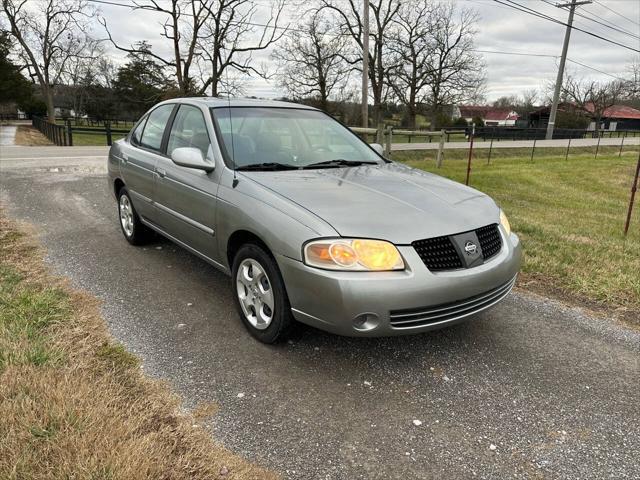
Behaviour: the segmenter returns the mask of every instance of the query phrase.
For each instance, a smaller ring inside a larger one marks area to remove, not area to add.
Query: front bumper
[[[398,246],[407,266],[406,271],[390,272],[344,272],[321,270],[284,256],[278,256],[277,260],[284,279],[293,315],[299,321],[339,335],[376,337],[416,333],[440,328],[457,323],[491,307],[504,298],[513,285],[521,263],[522,251],[519,239],[513,232],[507,239],[506,231],[500,226],[503,249],[484,264],[473,268],[440,272],[429,271],[412,246]]]

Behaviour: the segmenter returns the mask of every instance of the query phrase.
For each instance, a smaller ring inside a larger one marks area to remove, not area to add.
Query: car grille
[[[432,271],[442,271],[460,269],[465,267],[449,236],[444,236],[414,241],[412,245],[428,269]],[[501,236],[497,224],[493,224],[474,230],[477,236],[482,250],[483,258],[485,261],[496,255],[500,250],[502,246]]]
[[[442,237],[438,237],[412,242],[414,248],[427,267],[432,271],[449,270],[463,268],[462,262],[449,237],[446,236]]]
[[[500,250],[502,245],[501,238],[497,225],[495,224],[480,228],[475,231],[480,243],[484,260],[486,260],[496,255]]]
[[[458,301],[428,307],[390,311],[390,324],[393,329],[408,329],[432,325],[455,320],[481,311],[495,304],[504,298],[510,292],[514,285],[516,280],[516,275],[511,280],[500,286],[482,294]]]

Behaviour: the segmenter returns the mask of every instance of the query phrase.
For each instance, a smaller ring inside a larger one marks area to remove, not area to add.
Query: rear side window
[[[139,145],[141,140],[142,132],[144,128],[147,119],[145,116],[139,123],[135,129],[132,133],[131,138],[131,142],[135,145]]]
[[[149,115],[144,128],[141,139],[140,144],[145,147],[155,150],[160,151],[165,127],[174,107],[173,103],[159,107],[152,111]]]

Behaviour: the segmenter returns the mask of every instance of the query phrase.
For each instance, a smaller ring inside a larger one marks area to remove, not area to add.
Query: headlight
[[[326,239],[309,242],[304,248],[304,262],[308,265],[321,268],[335,270],[364,271],[377,271],[404,270],[405,266],[400,253],[394,245],[386,241],[362,239]]]
[[[510,235],[511,231],[510,223],[509,222],[505,214],[501,209],[500,211],[500,223],[503,227],[508,235]]]

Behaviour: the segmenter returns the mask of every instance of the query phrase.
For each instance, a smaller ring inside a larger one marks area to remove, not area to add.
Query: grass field
[[[89,133],[73,131],[73,142],[74,146],[107,146],[106,133]],[[126,134],[120,134],[112,133],[112,141],[115,141],[126,136]]]
[[[0,212],[0,478],[4,480],[33,479],[104,479],[117,480],[140,479],[275,479],[275,475],[249,463],[215,443],[201,421],[215,413],[215,404],[202,405],[191,414],[182,412],[177,398],[164,384],[144,378],[137,359],[110,338],[95,299],[72,289],[60,279],[50,276],[43,265],[40,252],[25,233],[7,220]]]
[[[640,208],[640,197],[635,208],[628,237],[624,238],[623,231],[638,152],[636,146],[634,151],[626,151],[619,159],[617,148],[603,148],[596,161],[590,148],[574,153],[565,162],[563,149],[546,149],[531,161],[527,150],[494,150],[491,164],[487,163],[486,152],[480,151],[472,163],[470,185],[492,196],[508,215],[513,229],[521,236],[525,251],[522,284],[545,293],[549,293],[598,308],[617,311],[620,317],[640,325]],[[434,152],[394,152],[393,159],[464,183],[467,164],[467,152],[447,151],[442,169],[435,168]]]

